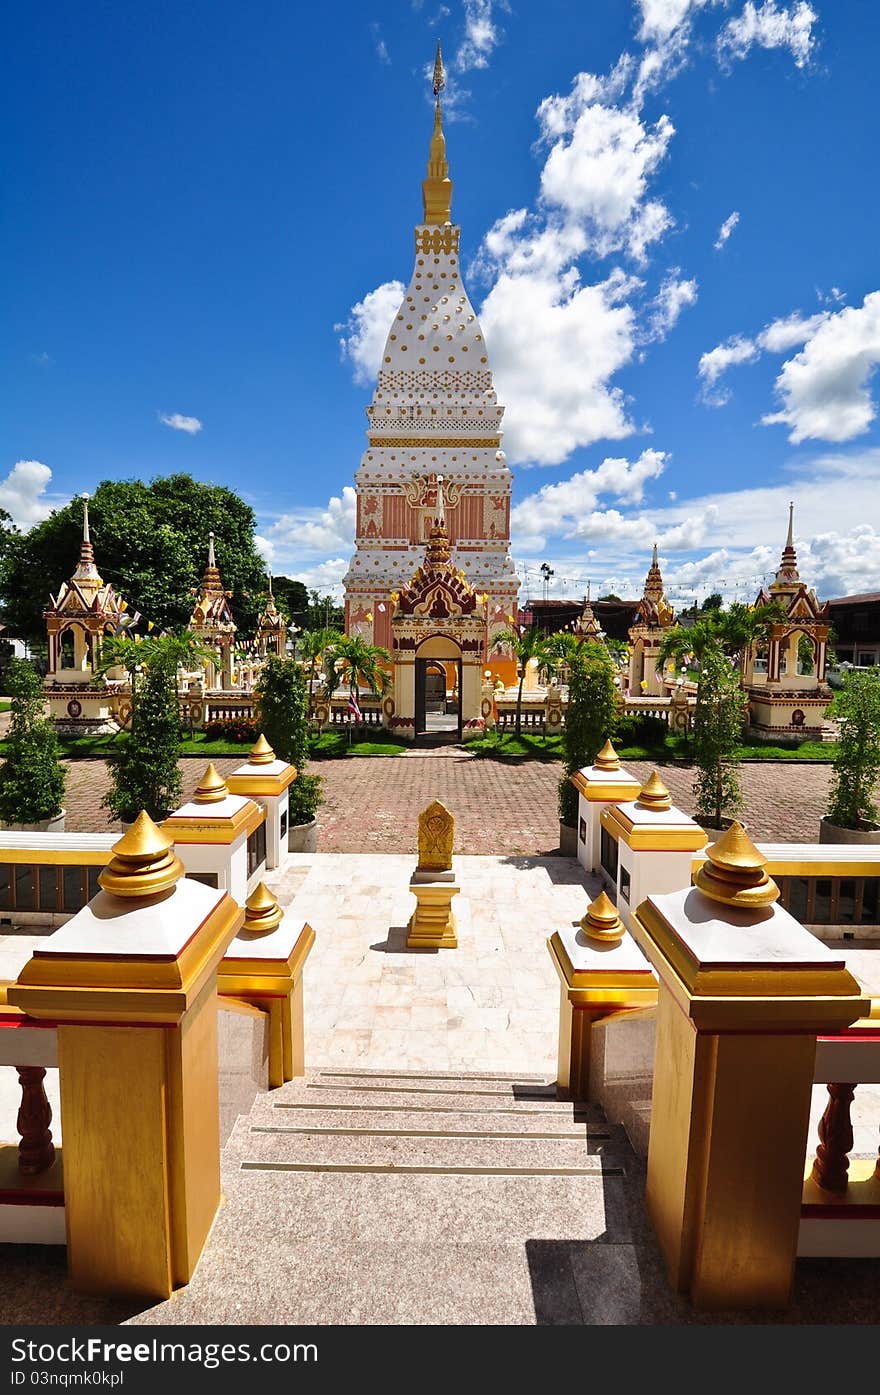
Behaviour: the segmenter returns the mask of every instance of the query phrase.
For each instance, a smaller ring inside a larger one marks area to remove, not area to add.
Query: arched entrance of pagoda
[[[436,736],[460,741],[462,734],[461,694],[462,690],[462,652],[460,646],[449,636],[433,635],[423,641],[417,648],[415,660],[415,738]]]

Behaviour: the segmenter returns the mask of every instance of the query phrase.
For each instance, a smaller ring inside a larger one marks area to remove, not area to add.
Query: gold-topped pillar
[[[783,1307],[788,1301],[796,1256],[817,1034],[833,1034],[871,1011],[844,962],[776,904],[778,889],[766,873],[766,862],[737,822],[710,849],[693,887],[644,899],[633,916],[632,933],[659,974],[660,984],[646,1200],[673,1286],[704,1309]]]
[[[560,981],[560,1016],[557,1073],[557,1088],[576,1099],[587,1099],[589,1094],[590,1042],[592,1024],[600,1019],[655,1005],[657,998],[656,979],[647,961],[625,929],[611,900],[603,890],[590,905],[579,923],[559,929],[547,941],[548,951]]]
[[[69,1273],[76,1289],[161,1299],[191,1279],[220,1200],[217,1033],[217,967],[245,914],[228,894],[186,879],[169,836],[143,813],[114,848],[114,857],[99,877],[101,892],[75,916],[39,946],[6,997],[33,1017],[57,1022],[61,1105],[64,1135],[64,1181]]]

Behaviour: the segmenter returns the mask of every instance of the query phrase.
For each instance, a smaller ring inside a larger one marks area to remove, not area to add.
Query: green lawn
[[[505,760],[529,758],[544,760],[563,760],[564,756],[562,737],[556,734],[547,738],[524,734],[517,738],[513,733],[493,734],[468,743],[467,748],[480,756]],[[747,761],[800,761],[830,763],[835,757],[837,748],[835,743],[804,742],[782,746],[758,744],[743,745],[740,749],[740,759]],[[622,745],[616,748],[622,761],[690,761],[690,744],[686,737],[668,736],[662,746]]]
[[[348,732],[326,731],[317,736],[310,737],[310,750],[312,758],[318,760],[345,757],[349,755],[358,756],[398,756],[411,747],[411,743],[406,742],[388,733],[383,733],[380,740],[353,740],[349,743]]]

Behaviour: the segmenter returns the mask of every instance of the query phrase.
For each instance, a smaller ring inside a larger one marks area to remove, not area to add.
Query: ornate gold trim
[[[427,435],[416,437],[401,437],[375,436],[368,432],[368,444],[370,448],[379,447],[420,448],[428,447],[440,449],[451,448],[498,448],[501,443],[500,435],[485,438],[453,437],[438,437]]]

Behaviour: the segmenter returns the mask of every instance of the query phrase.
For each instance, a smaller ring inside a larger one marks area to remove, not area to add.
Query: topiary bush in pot
[[[13,658],[8,665],[7,691],[12,699],[11,720],[7,741],[7,756],[0,770],[0,818],[7,827],[16,825],[35,826],[60,819],[62,815],[66,772],[60,761],[60,749],[53,722],[45,715],[45,701],[42,680],[27,660]]]

